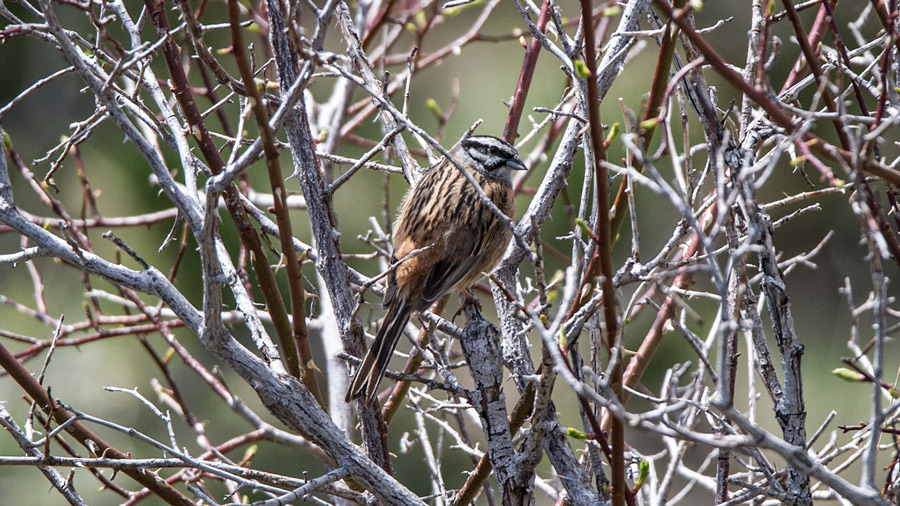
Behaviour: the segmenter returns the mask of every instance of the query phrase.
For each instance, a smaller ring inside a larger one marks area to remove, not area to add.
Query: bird
[[[382,305],[386,313],[375,339],[352,378],[346,396],[346,403],[363,396],[367,404],[373,403],[391,357],[409,319],[430,307],[432,303],[454,289],[465,290],[494,268],[508,246],[512,232],[506,223],[482,200],[473,186],[451,160],[444,157],[426,171],[405,196],[393,229],[391,267],[386,276],[386,287]],[[448,152],[476,181],[488,199],[506,216],[515,218],[515,203],[510,171],[526,169],[515,148],[506,141],[487,135],[471,135],[461,140]]]

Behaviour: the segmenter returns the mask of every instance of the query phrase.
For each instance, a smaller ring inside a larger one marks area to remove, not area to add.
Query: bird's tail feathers
[[[390,306],[372,345],[368,350],[362,362],[352,378],[345,399],[347,403],[364,395],[367,404],[371,404],[377,393],[378,387],[382,380],[394,350],[411,314],[411,310],[405,300],[399,300]]]

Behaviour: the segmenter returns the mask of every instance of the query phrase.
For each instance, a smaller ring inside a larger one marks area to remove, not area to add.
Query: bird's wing
[[[475,238],[480,234],[474,231],[464,229],[455,234],[448,240],[444,242],[447,249],[444,253],[443,258],[435,263],[423,281],[421,295],[423,301],[430,304],[458,285],[465,277],[469,275],[479,262],[481,255],[482,243]]]
[[[470,255],[461,262],[443,260],[436,263],[426,277],[422,287],[421,298],[429,305],[449,291],[461,281],[466,275],[470,273],[476,262],[476,258]]]

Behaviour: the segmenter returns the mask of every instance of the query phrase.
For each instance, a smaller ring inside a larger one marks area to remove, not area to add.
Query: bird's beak
[[[526,170],[527,168],[525,164],[520,160],[520,159],[516,158],[511,160],[507,160],[506,164],[510,169],[517,170]]]

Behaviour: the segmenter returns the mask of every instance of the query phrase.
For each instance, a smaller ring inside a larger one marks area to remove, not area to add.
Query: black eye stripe
[[[498,169],[505,168],[510,160],[517,160],[518,156],[514,148],[500,139],[488,136],[473,136],[462,141],[461,147],[468,155],[472,159],[480,163],[482,169],[492,172]]]

